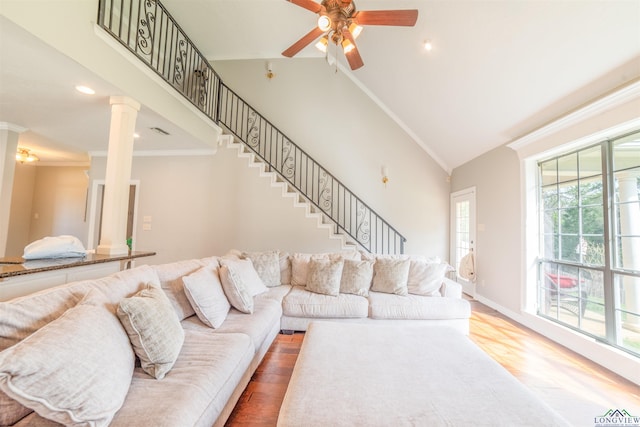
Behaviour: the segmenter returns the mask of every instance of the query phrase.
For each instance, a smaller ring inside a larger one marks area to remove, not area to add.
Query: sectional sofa
[[[369,256],[355,251],[336,254],[284,254],[276,251],[258,252],[232,251],[224,256],[189,260],[154,266],[141,266],[99,279],[71,283],[0,303],[0,425],[29,426],[81,425],[94,426],[202,426],[223,425],[272,342],[281,330],[304,330],[313,319],[329,319],[354,322],[421,322],[426,325],[448,325],[468,333],[469,303],[462,298],[459,285],[445,278],[446,264],[420,257]]]

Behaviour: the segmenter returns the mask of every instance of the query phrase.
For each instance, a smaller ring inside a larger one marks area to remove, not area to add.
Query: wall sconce
[[[382,181],[385,186],[385,187],[389,180],[388,173],[388,167],[383,165],[381,169]]]
[[[272,61],[271,63],[270,61],[266,63],[266,68],[267,70],[266,77],[270,80],[275,77],[275,73],[273,71]]]

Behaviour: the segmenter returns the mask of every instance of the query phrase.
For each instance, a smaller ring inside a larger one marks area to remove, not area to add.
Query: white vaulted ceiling
[[[355,72],[341,66],[341,72],[345,73],[382,107],[421,146],[448,172],[481,154],[515,139],[623,84],[640,77],[640,0],[619,1],[509,0],[355,0],[359,10],[416,8],[420,12],[415,28],[367,26],[357,41],[365,66]],[[281,58],[280,53],[312,28],[317,20],[314,14],[284,0],[163,0],[164,5],[209,60]],[[43,92],[31,94],[34,85],[15,86],[14,80],[21,72],[2,66],[0,81],[1,96],[18,98],[14,90],[19,90],[21,101],[12,106],[14,115],[27,114],[18,110]],[[105,118],[84,130],[84,138],[105,143]],[[54,121],[51,115],[78,113],[71,100],[48,112],[48,120]],[[310,45],[294,58],[323,55]],[[431,53],[422,50],[422,42],[428,38],[434,44]],[[43,127],[40,138],[60,138]],[[74,138],[66,138],[67,149],[74,150]],[[60,61],[71,69],[78,65]],[[90,139],[92,128],[100,134]],[[0,45],[4,57],[7,42]],[[11,121],[11,117],[3,117],[0,121]]]

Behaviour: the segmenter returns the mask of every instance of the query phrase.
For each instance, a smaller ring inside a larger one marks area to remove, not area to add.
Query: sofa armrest
[[[462,298],[462,286],[458,283],[448,278],[444,278],[442,286],[440,291],[443,297]]]

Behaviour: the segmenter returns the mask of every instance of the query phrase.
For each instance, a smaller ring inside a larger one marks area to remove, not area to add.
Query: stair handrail
[[[333,223],[336,234],[343,233],[368,252],[379,253],[404,253],[406,238],[349,189],[223,82],[211,65],[159,0],[99,0],[97,24],[149,67],[203,113],[217,124],[227,129],[267,165],[269,170],[277,174],[295,189],[325,217]]]

